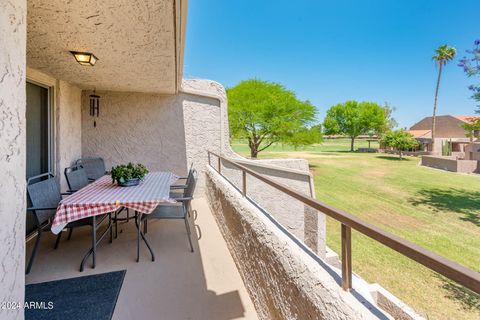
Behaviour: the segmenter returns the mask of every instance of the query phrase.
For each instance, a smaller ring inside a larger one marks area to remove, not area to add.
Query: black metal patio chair
[[[192,161],[187,176],[183,177],[179,177],[178,180],[179,181],[185,180],[185,184],[173,185],[171,187],[172,190],[178,190],[182,189],[182,190],[186,188],[189,182],[189,181],[192,177],[193,172],[194,170],[193,165],[194,165]]]
[[[67,182],[68,188],[67,193],[73,193],[81,189],[89,184],[89,180],[85,168],[81,165],[73,165],[75,166],[68,167],[64,169],[64,174]],[[70,240],[73,232],[73,228],[69,228],[69,231],[68,235],[67,240]],[[57,248],[61,237],[61,232],[57,238],[55,249]]]
[[[27,193],[32,207],[26,209],[34,215],[37,228],[37,235],[34,246],[29,261],[26,272],[28,274],[31,270],[33,263],[43,230],[51,227],[52,221],[59,203],[62,199],[62,195],[68,195],[71,193],[60,193],[54,176],[50,173],[47,173],[29,178],[27,182]],[[86,260],[92,253],[92,267],[95,268],[96,260],[96,246],[104,237],[109,230],[110,232],[110,242],[112,241],[111,214],[104,214],[95,217],[91,217],[75,221],[67,224],[66,228],[69,229],[85,226],[91,226],[92,230],[92,247],[85,255],[80,265],[80,271],[83,271]],[[102,223],[108,216],[109,224],[97,241],[97,231]],[[57,249],[62,233],[60,232],[57,237],[54,248]]]
[[[187,187],[193,177],[194,171],[196,172],[193,167],[193,162],[190,166],[188,173],[186,177],[179,177],[177,181],[180,181],[185,180],[185,183],[183,184],[172,185],[170,188],[169,198],[172,199],[182,198],[184,195],[184,191]],[[145,221],[143,226],[144,228],[144,234],[146,234],[148,229],[148,221]],[[191,216],[190,211],[187,212],[189,218]],[[127,212],[127,216],[128,218],[128,214]]]
[[[192,163],[189,169],[188,174],[186,177],[181,177],[177,180],[185,180],[185,184],[181,184],[173,185],[170,188],[171,190],[169,195],[171,199],[174,199],[183,197],[184,193],[184,191],[187,187],[191,181],[192,178],[193,180],[194,172],[196,175],[196,171],[193,167],[193,163]],[[190,218],[190,211],[188,211],[188,215]]]
[[[155,257],[150,245],[141,229],[142,223],[152,219],[183,219],[185,224],[191,252],[194,252],[191,236],[191,232],[188,219],[191,208],[191,203],[195,189],[197,180],[197,173],[195,169],[192,169],[191,178],[185,188],[182,197],[175,197],[176,203],[159,205],[152,213],[138,215],[141,219],[136,218],[137,233],[137,262],[139,261],[140,247],[140,237],[144,240],[152,256],[152,261],[154,261]]]
[[[89,181],[87,173],[85,168],[80,164],[76,164],[76,165],[69,167],[65,168],[64,173],[69,189],[67,192],[75,192],[88,185]]]
[[[81,158],[76,161],[76,165],[84,167],[89,182],[92,182],[103,176],[107,174],[105,163],[102,157],[86,157],[85,158]],[[115,239],[118,235],[118,222],[121,221],[129,222],[130,218],[130,212],[128,208],[124,208],[122,207],[114,213],[113,219],[115,230]],[[126,209],[126,218],[119,218],[118,215]],[[81,183],[84,183],[83,179]]]
[[[103,176],[107,173],[105,163],[102,157],[85,157],[85,158],[81,158],[76,161],[76,165],[81,165],[85,168],[87,176],[90,181],[93,181]]]

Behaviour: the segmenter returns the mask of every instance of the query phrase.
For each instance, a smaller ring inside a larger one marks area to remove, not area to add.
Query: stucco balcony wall
[[[301,202],[269,185],[247,174],[246,177],[246,186],[247,195],[266,211],[272,215],[283,227],[304,243],[320,256],[325,258],[325,232],[325,214],[319,214],[313,209],[305,205]],[[312,177],[308,171],[308,163],[305,161],[306,170],[290,169],[261,161],[251,161],[237,160],[237,163],[272,179],[279,183],[286,185],[308,196],[314,196],[313,182]],[[243,184],[242,171],[233,165],[225,161],[222,161],[221,173],[239,190],[243,190]],[[297,160],[297,164],[302,163]],[[215,167],[217,163],[212,163]]]
[[[284,233],[256,207],[242,196],[232,185],[211,168],[206,169],[206,191],[211,209],[256,308],[259,318],[264,319],[379,319],[375,314],[351,294],[343,291],[332,274]]]

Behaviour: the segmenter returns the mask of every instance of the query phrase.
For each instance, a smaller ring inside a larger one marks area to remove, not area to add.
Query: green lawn
[[[392,155],[349,153],[349,140],[326,140],[323,144],[296,150],[278,145],[259,154],[261,158],[304,157],[308,160],[315,179],[316,195],[319,200],[356,215],[373,224],[477,271],[480,271],[480,177],[439,171],[418,166],[420,159],[409,157],[402,161]],[[379,283],[429,319],[480,319],[480,297],[451,282],[393,251],[358,233],[353,231],[353,270],[369,281]],[[327,243],[335,252],[340,252],[340,225],[332,219],[327,219]],[[248,156],[248,146],[238,142],[232,144],[235,151]],[[366,141],[359,141],[355,147],[366,147]]]

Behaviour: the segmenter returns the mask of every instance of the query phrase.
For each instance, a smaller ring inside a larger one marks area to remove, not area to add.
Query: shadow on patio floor
[[[156,255],[156,262],[151,262],[147,247],[141,243],[140,263],[135,263],[136,251],[136,231],[133,221],[121,225],[122,231],[111,245],[106,238],[97,249],[97,267],[91,270],[89,261],[84,272],[80,273],[78,269],[81,258],[89,246],[89,230],[76,230],[69,242],[64,236],[57,250],[53,250],[55,236],[49,232],[42,240],[32,272],[26,278],[26,284],[100,273],[124,269],[128,270],[118,299],[113,319],[210,319],[217,320],[240,319],[256,319],[256,312],[214,219],[204,198],[193,201],[193,207],[198,213],[197,220],[190,219],[190,223],[196,226],[191,230],[197,230],[197,238],[193,237],[195,253],[190,252],[183,221],[163,220],[153,220],[149,221],[147,237],[151,244]],[[26,250],[29,254],[31,247],[30,242]]]

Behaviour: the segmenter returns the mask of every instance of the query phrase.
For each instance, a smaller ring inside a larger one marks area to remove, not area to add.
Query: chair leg
[[[56,250],[57,249],[62,235],[62,231],[60,231],[60,232],[57,236],[56,241],[54,246],[54,250]]]
[[[185,218],[184,220],[187,232],[187,234],[191,250],[191,252],[195,252],[194,251],[191,238],[191,233],[189,224],[187,219]]]
[[[147,227],[147,223],[148,225],[147,221],[149,220],[145,220],[144,223],[144,229],[143,233],[146,234],[148,230]]]
[[[36,253],[40,240],[42,232],[42,228],[38,228],[38,232],[33,249],[29,260],[26,272],[26,274],[29,274],[31,270]]]
[[[67,239],[68,240],[70,240],[73,232],[73,228],[71,228],[69,229],[69,233]]]
[[[128,224],[129,221],[129,217],[130,219],[129,214],[129,208],[127,208],[127,220],[126,220]]]

